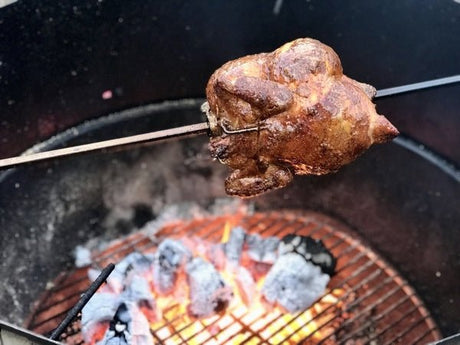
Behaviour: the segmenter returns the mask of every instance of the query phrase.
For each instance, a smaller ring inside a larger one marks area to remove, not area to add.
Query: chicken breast
[[[383,116],[377,114],[372,99],[376,91],[372,86],[351,79],[344,75],[339,57],[331,48],[314,39],[304,38],[287,43],[273,52],[248,56],[226,63],[211,76],[206,89],[207,99],[203,109],[207,114],[211,129],[210,149],[211,155],[234,170],[225,183],[226,192],[231,195],[249,197],[286,186],[292,179],[294,174],[310,174],[319,175],[333,172],[354,160],[374,143],[384,143],[399,134],[397,129]]]

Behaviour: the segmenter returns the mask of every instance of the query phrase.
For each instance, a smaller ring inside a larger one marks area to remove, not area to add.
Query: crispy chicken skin
[[[383,116],[377,114],[372,99],[376,91],[372,86],[351,79],[344,75],[339,57],[331,48],[314,39],[304,38],[287,43],[273,52],[248,56],[226,63],[211,76],[206,89],[207,101],[203,108],[207,114],[211,129],[210,149],[211,155],[234,170],[226,180],[225,189],[228,194],[243,197],[249,197],[286,186],[292,179],[294,174],[312,174],[319,175],[337,171],[340,167],[354,160],[374,143],[382,143],[390,140],[399,134],[396,128]]]

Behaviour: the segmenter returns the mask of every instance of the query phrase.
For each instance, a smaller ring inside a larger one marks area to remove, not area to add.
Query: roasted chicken
[[[351,79],[343,74],[340,59],[331,48],[314,39],[304,38],[286,44],[273,52],[247,56],[226,63],[211,76],[206,89],[207,101],[202,108],[207,115],[211,130],[210,149],[211,155],[234,170],[224,183],[227,194],[243,197],[250,197],[287,185],[293,178],[293,174],[325,174],[337,171],[340,167],[353,161],[374,143],[383,143],[398,135],[398,130],[383,116],[377,114],[372,99],[376,91],[372,86]]]

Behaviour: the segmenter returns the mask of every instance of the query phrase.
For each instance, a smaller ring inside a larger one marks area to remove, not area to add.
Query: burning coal
[[[89,302],[82,311],[82,332],[84,340],[90,344],[106,345],[114,343],[118,345],[129,344],[153,344],[153,339],[149,326],[162,319],[168,301],[174,299],[178,304],[187,307],[179,309],[177,313],[187,313],[191,319],[206,319],[218,314],[222,315],[232,305],[241,303],[250,308],[254,307],[269,310],[276,308],[286,313],[297,313],[310,307],[324,292],[336,265],[336,260],[320,241],[306,236],[288,235],[280,239],[276,237],[262,237],[256,234],[248,234],[241,226],[231,228],[227,223],[221,243],[211,243],[199,238],[163,239],[153,254],[131,253],[119,262],[107,282]],[[98,270],[90,269],[89,274],[90,278],[97,276]]]

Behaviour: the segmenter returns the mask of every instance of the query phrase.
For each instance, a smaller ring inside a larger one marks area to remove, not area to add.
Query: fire
[[[309,309],[297,314],[289,314],[277,307],[269,307],[262,302],[260,291],[264,283],[265,276],[259,277],[255,282],[256,290],[254,299],[249,305],[245,304],[237,286],[235,268],[228,265],[219,271],[224,278],[233,289],[235,295],[230,306],[223,315],[215,315],[207,319],[195,320],[187,315],[186,300],[181,303],[171,297],[156,296],[158,305],[163,311],[162,319],[151,324],[151,329],[158,339],[164,344],[170,344],[185,343],[193,345],[230,344],[258,344],[270,338],[270,344],[296,344],[304,338],[309,336],[312,341],[318,341],[326,335],[327,329],[323,330],[321,326],[334,317],[334,313],[323,312],[328,306],[337,305],[339,298],[346,292],[336,289],[330,293],[323,296],[319,302],[315,304]],[[229,240],[232,224],[228,220],[224,225],[221,243],[225,243]],[[203,247],[211,245],[201,242],[196,247],[194,255],[203,257]]]
[[[332,304],[336,303],[340,295],[344,294],[344,290],[339,290],[332,294],[326,294],[321,301],[302,313],[294,315],[287,314],[278,308],[267,310],[262,303],[258,302],[248,308],[242,302],[239,296],[235,296],[235,301],[224,316],[216,316],[202,320],[193,320],[186,315],[186,308],[180,304],[163,315],[164,319],[151,325],[152,329],[158,338],[165,344],[175,344],[185,342],[190,345],[233,344],[259,344],[262,339],[270,339],[270,344],[296,344],[304,338],[311,335],[311,341],[318,341],[324,337],[328,331],[317,328],[335,316],[332,314],[327,314],[318,318],[322,311]],[[247,325],[249,329],[243,329],[243,325]]]
[[[221,243],[225,243],[228,242],[230,236],[231,226],[230,222],[228,221],[227,221],[224,226],[223,234],[222,236]]]
[[[103,324],[99,324],[95,329],[91,339],[92,340],[89,345],[94,345],[98,342],[103,339],[106,332],[109,327],[109,324],[107,323]]]
[[[307,337],[313,342],[317,342],[332,332],[331,326],[326,326],[330,320],[336,316],[335,309],[341,307],[340,299],[346,292],[341,289],[336,289],[325,295],[309,309],[296,314],[290,314],[278,307],[274,307],[265,303],[261,292],[265,279],[265,266],[270,264],[251,261],[248,257],[241,257],[239,264],[228,260],[222,260],[218,263],[214,262],[215,267],[219,272],[226,284],[230,286],[234,295],[228,307],[223,313],[203,319],[194,319],[188,309],[189,301],[189,285],[184,271],[179,272],[174,291],[165,295],[159,294],[154,288],[151,277],[147,277],[150,283],[148,288],[154,297],[156,306],[155,315],[150,315],[150,329],[155,340],[163,344],[176,344],[180,343],[193,345],[230,344],[257,344],[261,343],[280,344],[297,344]],[[192,252],[193,256],[209,260],[219,261],[217,252],[226,246],[230,238],[232,229],[232,222],[228,221],[224,225],[220,244],[199,238],[189,237],[180,239]],[[251,273],[251,284],[243,286],[251,287],[249,297],[247,291],[241,287],[242,281],[245,282],[240,273],[251,270],[256,273]],[[140,310],[145,314],[150,310]]]

